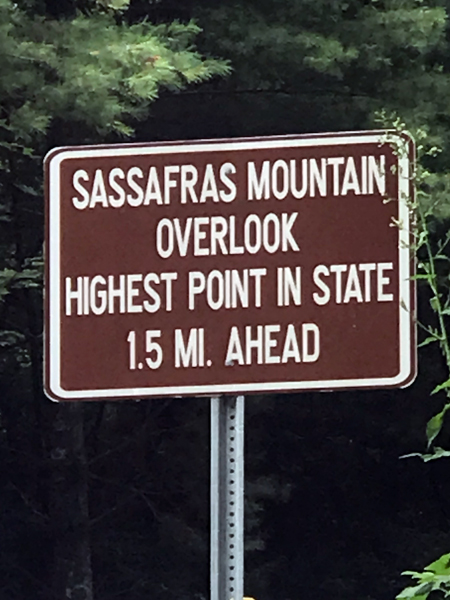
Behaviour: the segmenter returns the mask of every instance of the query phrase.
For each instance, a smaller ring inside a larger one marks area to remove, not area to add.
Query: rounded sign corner
[[[399,154],[399,158],[403,158],[405,156],[413,160],[415,151],[415,139],[411,132],[407,130],[396,130],[392,129],[384,132],[380,132],[382,136],[382,141],[387,144],[396,145],[396,150]]]
[[[405,130],[398,132],[399,137],[405,140],[406,144],[411,145],[415,148],[415,139],[412,133],[408,130]]]
[[[417,364],[414,364],[414,365],[411,370],[407,377],[402,380],[398,385],[399,388],[404,389],[412,385],[415,381],[417,377],[418,373]]]
[[[55,158],[61,154],[72,151],[70,147],[55,147],[48,151],[44,157],[43,161],[44,165],[44,166],[48,166]]]
[[[395,376],[391,378],[387,386],[388,387],[403,389],[409,387],[415,380],[417,376],[417,362],[416,358],[413,354],[408,360],[407,364],[404,364],[399,373]]]
[[[46,382],[44,385],[44,392],[47,398],[51,401],[55,403],[59,403],[65,400],[66,399],[62,397],[56,393],[51,390],[49,385]]]
[[[84,399],[82,393],[79,394],[68,389],[63,388],[60,383],[57,373],[53,373],[48,379],[44,379],[44,384],[43,386],[45,395],[53,402],[56,403],[67,402],[67,401]]]

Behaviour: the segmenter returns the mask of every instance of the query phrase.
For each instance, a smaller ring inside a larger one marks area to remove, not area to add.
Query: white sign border
[[[146,397],[195,395],[210,396],[225,394],[303,391],[331,391],[341,389],[392,387],[406,385],[414,378],[412,354],[411,300],[410,279],[411,258],[410,251],[410,210],[406,201],[410,193],[409,170],[409,144],[414,143],[408,135],[389,131],[362,132],[345,132],[298,137],[294,136],[228,140],[188,141],[144,146],[132,144],[113,147],[58,148],[51,151],[44,160],[48,163],[48,192],[49,196],[48,219],[48,295],[48,341],[46,345],[44,362],[48,362],[48,387],[45,391],[51,400],[126,399]],[[398,221],[399,225],[399,339],[400,371],[395,377],[374,378],[229,384],[75,390],[65,390],[61,384],[61,326],[60,261],[61,238],[60,223],[60,164],[67,159],[120,156],[227,151],[296,147],[310,147],[372,143],[382,144],[396,142],[399,161],[398,175],[399,203]]]

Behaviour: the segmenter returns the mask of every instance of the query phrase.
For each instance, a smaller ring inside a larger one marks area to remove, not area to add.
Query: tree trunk
[[[78,404],[59,404],[52,407],[53,419],[50,435],[50,460],[52,467],[50,497],[50,516],[54,533],[53,588],[54,600],[93,600],[91,559],[89,527],[87,466],[84,442],[83,419],[83,406]]]

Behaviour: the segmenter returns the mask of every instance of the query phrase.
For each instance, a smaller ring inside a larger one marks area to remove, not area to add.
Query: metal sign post
[[[211,600],[242,600],[243,596],[244,532],[244,396],[231,397],[221,396],[211,398],[211,537],[210,572]]]

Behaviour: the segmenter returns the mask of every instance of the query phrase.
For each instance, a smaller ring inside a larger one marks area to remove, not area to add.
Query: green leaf
[[[420,596],[421,597],[425,597],[432,591],[434,587],[432,582],[426,582],[428,583],[423,584],[415,591],[414,596],[416,598]]]
[[[431,343],[438,341],[441,339],[435,336],[429,336],[419,344],[418,343],[418,347],[421,347],[429,345]]]
[[[439,312],[440,305],[439,303],[439,299],[436,297],[434,297],[430,299],[430,305],[432,308],[434,312]]]
[[[448,262],[450,261],[450,258],[444,255],[436,255],[435,257],[434,255],[434,260],[444,260]]]
[[[429,449],[431,445],[440,432],[442,428],[445,414],[450,407],[450,405],[446,405],[442,411],[434,416],[429,420],[427,424],[426,429],[427,442],[428,442],[427,446]],[[448,382],[450,386],[450,382]]]
[[[408,587],[403,590],[396,597],[397,600],[407,600],[413,598],[417,600],[425,600],[433,588],[433,584],[428,582],[428,583]]]
[[[399,599],[403,599],[414,597],[415,600],[426,600],[429,594],[430,593],[427,593],[422,595],[415,593],[412,597],[411,595],[401,596],[400,594],[395,598]],[[409,589],[411,588],[406,588]]]
[[[430,274],[417,274],[410,277],[411,280],[426,280],[431,281],[433,278],[434,277]]]
[[[440,384],[433,389],[431,393],[431,395],[432,395],[450,387],[450,379],[448,379],[448,380],[441,384]]]
[[[450,575],[450,553],[448,553],[443,555],[438,559],[426,567],[425,568],[426,571],[431,571],[438,575]]]
[[[428,462],[434,460],[446,457],[450,457],[450,451],[448,451],[438,447],[435,447],[432,454],[414,453],[409,454],[400,456],[400,459],[416,457],[421,458],[424,462]],[[412,572],[406,572],[403,574],[408,574],[412,576]]]
[[[417,241],[417,247],[420,247],[426,243],[428,236],[428,231],[426,230],[422,231],[421,231]]]
[[[130,4],[130,0],[97,0],[97,3],[101,6],[117,11],[126,10]]]

